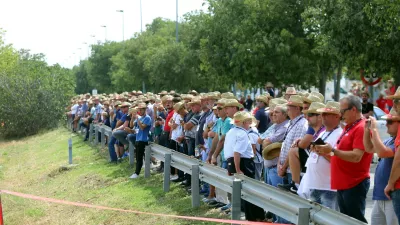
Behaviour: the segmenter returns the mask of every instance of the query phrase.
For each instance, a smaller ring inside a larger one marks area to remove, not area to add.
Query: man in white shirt
[[[320,156],[314,150],[310,155],[307,162],[307,171],[300,185],[299,191],[306,189],[310,189],[310,199],[313,201],[332,209],[337,210],[336,190],[332,190],[331,185],[331,167],[330,163],[331,155]],[[322,114],[323,124],[325,126],[326,130],[320,134],[318,138],[334,147],[338,139],[342,132],[342,128],[339,126],[341,117],[340,110],[340,106],[338,102],[331,101],[326,104],[326,107],[319,109],[316,111]],[[318,144],[312,145],[310,149],[315,150],[314,146]]]
[[[224,146],[224,155],[225,159],[228,163],[227,170],[228,168],[228,174],[234,174],[232,173],[243,174],[254,179],[255,175],[255,165],[253,159],[255,155],[254,154],[250,139],[248,135],[248,131],[250,126],[253,122],[253,118],[249,112],[241,111],[234,114],[233,118],[233,122],[235,126],[228,131],[225,137]],[[253,221],[263,221],[265,217],[264,210],[257,206],[246,201],[244,201],[244,206],[245,216],[246,220]]]

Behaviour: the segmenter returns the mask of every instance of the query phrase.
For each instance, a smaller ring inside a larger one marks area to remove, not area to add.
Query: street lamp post
[[[122,13],[122,30],[123,42],[124,40],[124,11],[122,10],[116,10],[116,12],[118,12]]]
[[[140,15],[141,29],[141,34],[143,32],[142,25],[142,0],[140,0]]]
[[[179,41],[178,36],[178,0],[176,0],[176,42],[178,42]]]
[[[87,57],[88,59],[90,54],[89,53],[89,49],[90,47],[87,42],[83,42],[84,45],[87,45]]]
[[[103,28],[104,28],[105,32],[105,43],[107,40],[107,26],[105,25],[100,26]]]

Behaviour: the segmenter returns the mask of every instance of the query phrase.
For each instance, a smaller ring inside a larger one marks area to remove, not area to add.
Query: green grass
[[[100,150],[92,147],[83,142],[81,136],[72,136],[73,144],[73,163],[78,165],[69,170],[59,169],[68,164],[68,139],[72,135],[65,129],[61,128],[50,132],[23,139],[6,142],[0,142],[0,188],[13,191],[52,198],[111,207],[156,213],[191,216],[222,218],[228,218],[215,210],[211,210],[204,205],[196,209],[191,209],[191,198],[179,185],[172,184],[170,192],[164,193],[162,189],[162,175],[153,173],[150,179],[143,179],[143,170],[140,178],[132,181],[128,178],[134,171],[125,160],[123,164],[111,165],[107,163],[107,149]],[[84,208],[43,202],[15,197],[10,195],[2,194],[2,199],[5,224],[141,224],[211,224],[207,223],[119,212]]]

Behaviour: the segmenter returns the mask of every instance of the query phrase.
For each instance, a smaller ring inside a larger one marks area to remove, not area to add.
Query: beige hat
[[[396,91],[394,95],[392,95],[386,96],[386,99],[400,99],[400,86],[399,86]]]
[[[186,105],[182,102],[177,102],[179,103],[176,103],[173,107],[176,113],[177,112],[179,111],[179,110],[184,108],[185,106]]]
[[[162,91],[158,94],[161,95],[167,95],[168,93],[168,92],[164,90],[165,91]]]
[[[195,95],[195,96],[198,95],[198,92],[194,90],[191,90],[191,92],[190,90],[188,94]]]
[[[271,82],[267,82],[266,85],[267,88],[273,88],[273,84]]]
[[[389,114],[386,115],[381,117],[382,119],[396,121],[400,121],[400,115],[396,112],[397,111],[393,109],[395,108],[392,108]]]
[[[230,99],[236,99],[233,93],[229,92],[225,92],[227,93],[222,93],[221,96],[221,98]]]
[[[279,142],[275,142],[275,143],[270,144],[263,149],[262,153],[265,160],[271,160],[276,158],[279,157],[282,145],[283,144]]]
[[[286,95],[296,95],[296,89],[294,87],[290,86],[291,87],[287,87],[285,94]]]
[[[317,112],[317,110],[325,107],[325,104],[324,104],[320,102],[312,102],[308,110],[303,110],[302,112],[305,114],[310,113],[314,113],[319,114],[319,112]]]
[[[303,105],[303,100],[301,96],[297,95],[291,95],[288,101],[287,105],[290,106],[297,106],[302,107]]]
[[[216,92],[210,92],[212,93],[208,93],[207,98],[210,99],[219,100],[220,98],[219,94]]]
[[[236,99],[226,99],[224,106],[225,107],[237,107],[241,109],[243,108],[243,105],[239,103]]]
[[[256,98],[257,101],[260,101],[266,103],[264,104],[268,104],[269,100],[269,99],[273,98],[267,93],[262,95],[261,95]]]
[[[231,122],[233,124],[239,123],[244,121],[250,119],[253,121],[253,117],[249,112],[243,111],[239,111],[234,114],[233,119]]]
[[[326,106],[317,110],[317,112],[322,113],[327,113],[340,115],[341,114],[340,111],[340,103],[338,102],[332,101],[328,101],[330,102],[327,102]]]
[[[130,108],[129,111],[129,113],[135,112],[135,114],[138,110],[135,106],[134,108]]]
[[[225,106],[224,105],[226,104],[227,99],[223,98],[222,98],[217,101],[217,105]]]
[[[312,92],[306,97],[307,96],[302,97],[304,102],[310,103],[315,102],[319,102],[323,103],[324,99],[323,95],[317,92]]]
[[[187,103],[191,106],[192,105],[197,105],[195,104],[200,105],[201,105],[201,99],[197,97],[194,98],[190,101],[192,102]]]
[[[171,101],[173,100],[173,96],[169,95],[166,95],[162,97],[161,100],[162,102]]]
[[[123,103],[120,101],[116,101],[114,105],[117,106],[119,106]]]
[[[125,103],[122,103],[120,107],[129,107],[132,105],[128,102],[123,102]]]
[[[147,107],[146,103],[139,103],[137,107],[139,109],[146,109]]]
[[[195,97],[191,94],[184,94],[186,95],[182,95],[182,98],[185,100],[191,100]]]

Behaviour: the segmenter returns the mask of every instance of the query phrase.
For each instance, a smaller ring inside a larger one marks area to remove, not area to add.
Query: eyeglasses
[[[222,110],[224,108],[220,107],[217,107],[217,110]]]
[[[342,109],[340,110],[341,114],[343,114],[347,111],[352,109],[354,107],[348,107],[350,108]]]
[[[312,117],[317,116],[320,114],[313,113],[309,113],[308,112],[307,117]]]
[[[400,99],[395,99],[392,101],[396,104],[398,104],[400,101]]]

